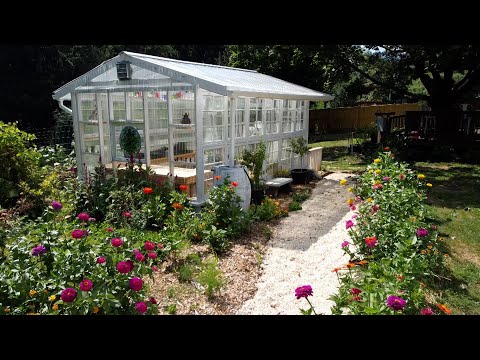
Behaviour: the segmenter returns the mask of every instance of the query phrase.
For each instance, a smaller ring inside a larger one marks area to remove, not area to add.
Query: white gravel
[[[299,308],[309,309],[308,301],[295,298],[295,289],[302,285],[311,285],[313,289],[313,296],[309,298],[314,306],[317,313],[329,314],[334,301],[328,300],[329,296],[336,293],[339,285],[336,274],[331,269],[347,264],[348,258],[341,249],[341,243],[348,238],[345,222],[353,216],[346,202],[349,196],[346,187],[339,185],[339,180],[343,178],[350,179],[349,184],[354,175],[342,173],[332,173],[319,181],[314,189],[310,198],[302,204],[303,209],[299,211],[290,213],[288,217],[283,219],[275,229],[272,239],[267,243],[267,250],[263,263],[263,273],[257,285],[257,291],[254,297],[243,304],[236,314],[272,315],[277,314],[300,314]]]

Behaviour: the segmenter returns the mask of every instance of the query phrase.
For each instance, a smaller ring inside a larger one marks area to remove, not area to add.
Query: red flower
[[[155,249],[155,245],[154,243],[150,241],[146,241],[144,245],[144,248],[149,251],[151,251]]]
[[[372,186],[372,189],[382,189],[383,187],[383,185],[381,184],[376,184]]]
[[[390,151],[390,147],[384,147],[384,151]]]
[[[137,277],[134,277],[129,280],[129,286],[133,291],[137,291],[141,290],[143,286],[143,280]]]
[[[186,185],[180,185],[179,188],[180,191],[185,191],[185,193],[188,189],[188,186]]]
[[[85,236],[84,231],[79,229],[76,229],[72,231],[71,236],[76,239],[79,239]]]
[[[371,237],[366,237],[365,240],[365,244],[368,246],[366,247],[372,248],[376,246],[376,244],[377,240],[375,236]]]
[[[163,249],[164,246],[162,245],[164,244],[158,243],[157,246],[159,249]]]
[[[77,295],[77,291],[75,289],[71,288],[65,288],[61,293],[61,298],[64,303],[66,303],[73,302],[75,299]]]
[[[131,213],[129,212],[123,212],[122,215],[123,216],[127,218],[130,218],[131,217]]]
[[[113,228],[109,227],[108,226],[105,230],[108,232],[112,232],[115,230]]]
[[[135,306],[135,308],[139,313],[144,314],[148,309],[147,304],[144,302],[137,302]]]
[[[156,272],[159,271],[158,267],[153,265],[151,268],[152,270]]]
[[[93,288],[93,284],[91,280],[87,279],[85,279],[81,281],[79,285],[80,290],[85,291],[89,291]]]
[[[153,259],[157,258],[157,254],[155,252],[151,251],[148,253],[148,257],[152,259]]]
[[[231,182],[231,185],[235,187],[239,186],[238,185],[238,183],[236,182]]]
[[[90,217],[88,213],[83,212],[79,214],[77,215],[79,216],[77,216],[79,220],[84,221],[88,221],[88,220]]]
[[[180,204],[176,202],[174,203],[173,203],[172,207],[177,210],[182,210],[183,208],[184,207]]]
[[[147,194],[151,194],[153,193],[153,189],[149,187],[145,187],[144,189],[143,187],[143,193],[149,195]]]
[[[356,301],[361,301],[361,297],[357,295],[358,296],[353,297],[353,300]]]
[[[380,208],[378,205],[373,205],[371,211],[372,214],[376,213]]]
[[[112,238],[111,241],[112,246],[116,247],[120,247],[123,243],[123,241],[119,238]]]
[[[219,175],[215,176],[214,175],[214,179],[217,181],[219,181],[221,178],[221,176],[217,176]]]
[[[403,180],[407,177],[403,174],[400,174],[399,177],[400,180]]]
[[[354,295],[358,295],[363,292],[361,291],[363,290],[361,290],[357,288],[352,288],[351,290],[351,294]]]
[[[153,297],[150,297],[149,302],[153,304],[157,304],[157,300]]]

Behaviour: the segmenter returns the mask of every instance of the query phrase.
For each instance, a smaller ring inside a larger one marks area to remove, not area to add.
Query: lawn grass
[[[474,165],[451,162],[447,163],[434,163],[418,162],[414,164],[417,171],[426,174],[426,180],[434,185],[429,191],[428,203],[429,208],[438,222],[439,235],[445,239],[445,250],[450,255],[446,261],[450,272],[447,276],[450,280],[445,280],[437,284],[434,289],[435,295],[450,307],[454,314],[480,314],[480,177],[480,165]]]
[[[350,151],[348,138],[344,139],[317,142],[309,144],[309,148],[318,147],[323,147],[322,154],[322,170],[329,171],[334,171],[353,172],[355,173],[364,171],[365,167],[367,163],[365,159],[361,154],[355,153],[351,154]],[[359,138],[357,143],[361,143],[363,140]]]

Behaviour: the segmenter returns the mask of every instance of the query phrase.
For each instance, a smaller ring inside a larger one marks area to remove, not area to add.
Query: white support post
[[[244,122],[244,129],[243,138],[248,139],[250,136],[250,98],[246,97],[248,98],[245,98],[245,103]]]
[[[116,140],[115,127],[112,122],[114,121],[113,99],[111,95],[111,92],[107,92],[108,112],[109,116],[110,136],[111,157],[112,161],[112,169],[115,175],[117,174],[117,167],[115,166],[116,160]]]
[[[80,107],[77,100],[77,93],[71,93],[71,101],[74,129],[75,151],[76,155],[77,171],[77,177],[82,180],[83,176],[83,161],[82,163],[83,158],[82,154],[83,150],[83,144],[82,135],[80,130],[79,113]]]
[[[104,139],[103,118],[103,112],[101,108],[101,97],[99,93],[95,93],[95,98],[97,113],[97,120],[99,136],[100,156],[100,164],[104,164],[105,159],[104,148],[105,150],[104,143]]]
[[[199,205],[203,203],[205,198],[204,191],[204,159],[203,136],[203,104],[204,100],[202,92],[199,86],[197,84],[195,90],[195,117],[196,147],[196,201]]]
[[[237,98],[236,96],[232,98],[231,99],[231,113],[230,111],[231,116],[230,123],[231,121],[230,134],[230,157],[229,166],[233,167],[234,165],[235,151],[235,132],[236,120],[237,102]]]
[[[167,99],[168,121],[168,153],[169,171],[172,176],[176,176],[174,174],[174,138],[173,133],[174,129],[173,116],[173,111],[172,96],[171,98],[172,93],[171,91],[167,91]]]
[[[143,103],[144,123],[144,138],[145,156],[145,160],[146,166],[150,166],[150,138],[149,134],[150,130],[149,128],[148,111],[148,106],[146,92],[142,92]]]
[[[304,124],[304,129],[306,129],[307,134],[307,138],[308,140],[309,126],[309,102],[307,99],[305,102],[305,107],[304,112],[305,110],[304,119],[305,119]]]
[[[228,139],[229,135],[228,130],[228,119],[229,121],[228,110],[229,99],[226,95],[223,98],[224,101],[223,106],[224,111],[223,114],[223,128],[222,126],[223,132],[223,139],[222,137],[223,143],[223,150],[224,160],[226,156],[227,158],[228,150]],[[229,158],[229,163],[230,163],[230,159]],[[231,156],[228,157],[230,158]]]

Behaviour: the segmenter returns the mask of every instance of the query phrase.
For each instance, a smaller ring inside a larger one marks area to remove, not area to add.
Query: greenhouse
[[[289,138],[301,136],[308,138],[309,101],[328,101],[334,98],[330,95],[319,92],[250,70],[184,61],[128,52],[121,53],[59,88],[52,95],[62,109],[72,114],[76,144],[76,158],[80,177],[85,170],[91,171],[100,163],[116,172],[134,157],[134,161],[147,165],[159,176],[175,175],[178,182],[189,186],[189,194],[195,202],[202,203],[213,182],[212,168],[217,165],[233,165],[245,148],[252,149],[262,142],[267,144],[267,156],[264,166],[266,178],[271,177],[276,169],[291,169],[299,165],[299,157],[287,150]],[[71,109],[65,105],[64,101],[70,101]]]

